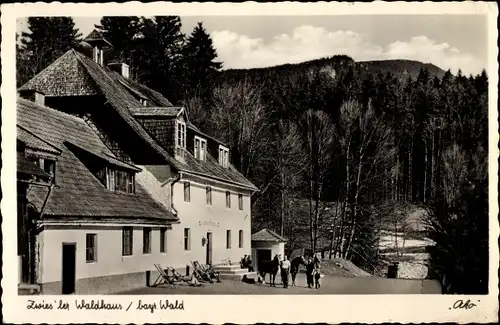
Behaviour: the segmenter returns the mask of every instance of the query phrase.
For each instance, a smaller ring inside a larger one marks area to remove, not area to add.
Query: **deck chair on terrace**
[[[207,271],[202,268],[198,261],[191,261],[191,263],[193,267],[194,270],[193,273],[198,280],[200,281],[204,281],[208,282],[213,283],[212,279],[210,275]]]
[[[158,286],[164,284],[168,284],[172,286],[175,286],[175,279],[174,277],[167,274],[161,266],[160,264],[154,264],[154,265],[157,270],[159,274],[152,286]]]
[[[177,271],[172,267],[170,267],[167,269],[171,272],[173,279],[174,277],[174,281],[180,282],[184,282],[190,285],[191,286],[201,286],[201,285],[193,274],[190,276],[184,276]]]
[[[216,279],[217,283],[221,283],[220,276],[220,272],[214,270],[211,265],[207,264],[208,265],[200,265],[203,271],[206,272],[211,279]]]

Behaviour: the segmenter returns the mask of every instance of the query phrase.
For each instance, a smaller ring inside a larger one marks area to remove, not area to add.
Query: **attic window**
[[[105,181],[106,188],[111,191],[126,193],[135,193],[135,175],[132,173],[120,170],[117,170],[106,166],[105,171],[106,176]]]
[[[195,158],[205,161],[206,159],[206,152],[207,144],[206,140],[201,138],[197,136],[195,136],[194,139],[194,152]]]
[[[51,176],[51,183],[55,183],[56,162],[57,161],[49,159],[43,158],[39,158],[34,156],[29,159],[32,161],[41,169]],[[35,180],[38,181],[38,177],[34,176]]]
[[[229,165],[229,149],[221,145],[219,147],[219,163],[222,167],[227,168]]]
[[[142,99],[141,97],[140,102],[142,105],[143,106],[147,106],[147,100],[146,99]]]

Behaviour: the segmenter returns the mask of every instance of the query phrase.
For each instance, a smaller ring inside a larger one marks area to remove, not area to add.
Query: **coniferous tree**
[[[28,17],[28,32],[22,32],[21,45],[18,49],[21,57],[25,59],[18,63],[18,68],[25,70],[20,75],[20,79],[17,84],[22,84],[31,78],[49,65],[69,49],[77,45],[80,39],[81,35],[75,27],[75,23],[71,17]]]
[[[103,16],[100,21],[100,25],[94,26],[102,33],[104,38],[112,44],[112,48],[108,52],[108,60],[114,60],[123,62],[130,65],[134,64],[133,60],[135,52],[137,49],[137,38],[140,37],[141,18],[134,16]]]
[[[181,94],[182,84],[182,51],[185,41],[185,36],[181,31],[181,21],[179,16],[157,16],[150,19],[144,19],[143,37],[140,41],[143,54],[141,61],[147,71],[147,75],[141,78],[145,83],[164,94],[170,100],[174,102],[178,102],[184,99]]]
[[[212,82],[215,72],[219,71],[222,67],[222,63],[217,61],[217,53],[213,45],[212,40],[200,21],[187,40],[186,46],[184,48],[184,68],[187,75],[186,79],[188,83],[187,87],[188,95],[191,96],[196,94],[203,99],[206,103],[210,101],[212,89]]]

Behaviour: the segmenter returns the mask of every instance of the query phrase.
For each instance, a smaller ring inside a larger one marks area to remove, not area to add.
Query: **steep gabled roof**
[[[134,98],[124,87],[113,78],[114,73],[110,70],[102,67],[89,58],[76,51],[72,50],[78,59],[98,86],[109,103],[119,114],[128,125],[141,137],[145,140],[145,144],[150,147],[163,157],[176,169],[181,169],[181,164],[174,158],[152,138],[149,134],[131,114],[128,107],[137,107],[141,105],[139,101]]]
[[[110,77],[118,81],[129,89],[139,94],[147,99],[149,103],[153,106],[159,106],[163,107],[172,106],[174,105],[160,93],[129,78],[125,78],[125,77],[111,70],[106,69]]]
[[[233,167],[223,169],[212,157],[212,161],[203,162],[189,155],[181,162],[176,159],[149,134],[134,116],[142,105],[136,97],[142,98],[146,97],[149,106],[156,108],[160,107],[173,112],[177,109],[162,95],[158,92],[136,82],[126,78],[106,67],[101,66],[83,54],[73,49],[65,53],[65,54],[23,86],[18,90],[33,90],[42,91],[48,96],[80,96],[102,94],[106,99],[108,104],[112,106],[135,133],[143,139],[145,144],[161,156],[176,170],[210,177],[223,182],[236,183],[253,190],[259,190],[255,186]],[[202,132],[188,120],[187,127],[203,136],[227,147],[224,143]],[[89,88],[89,84],[94,86]]]
[[[55,97],[62,96],[81,96],[96,95],[100,94],[96,85],[77,58],[74,50],[69,50],[46,68],[32,78],[18,89],[19,91],[34,90],[43,93],[47,96]]]
[[[104,161],[113,166],[123,169],[140,173],[141,169],[135,166],[122,161],[116,158],[111,155],[88,148],[85,149],[78,145],[68,141],[64,142],[64,145],[74,152],[79,151],[83,151],[88,154],[93,155],[94,157]]]
[[[285,242],[288,240],[287,239],[266,228],[265,228],[256,233],[252,234],[251,239],[253,241],[258,241],[277,242]]]
[[[214,157],[207,152],[206,159],[205,161],[195,158],[194,153],[186,150],[184,158],[186,164],[189,168],[183,169],[188,172],[189,172],[203,176],[208,176],[220,180],[235,184],[239,184],[244,186],[252,190],[257,190],[257,188],[237,170],[231,164],[226,168],[222,167]]]
[[[97,31],[99,30],[94,29],[84,40],[84,41],[89,43],[96,42],[100,42],[104,43],[109,46],[111,46],[111,43],[105,39],[101,32]]]
[[[136,194],[128,194],[109,191],[89,170],[85,164],[66,145],[68,141],[85,150],[109,157],[113,160],[117,160],[112,153],[86,123],[81,119],[71,115],[39,105],[24,99],[18,98],[17,105],[17,122],[21,127],[30,132],[36,131],[40,138],[62,149],[56,165],[56,186],[53,188],[45,209],[45,215],[50,216],[111,217],[137,218],[165,223],[179,220],[172,213],[149,196],[140,184],[136,184]],[[48,189],[33,185],[28,194],[28,199],[39,212],[47,195]]]

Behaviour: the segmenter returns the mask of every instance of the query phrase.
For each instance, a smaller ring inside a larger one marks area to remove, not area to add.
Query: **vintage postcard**
[[[8,323],[248,323],[433,322],[482,323],[498,321],[498,119],[497,4],[492,2],[418,3],[149,3],[130,2],[121,4],[47,3],[2,5],[2,150],[3,316]]]

